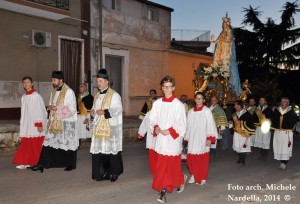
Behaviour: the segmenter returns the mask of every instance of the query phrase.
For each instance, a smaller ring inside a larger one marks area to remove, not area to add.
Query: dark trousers
[[[262,149],[261,147],[260,151],[261,157],[267,157],[268,155],[268,149]]]
[[[72,150],[68,150],[56,149],[51,147],[43,146],[40,158],[38,165],[44,168],[57,168],[72,167],[72,169],[76,169],[77,155],[77,150],[73,151]]]
[[[241,163],[245,165],[246,153],[238,153],[239,158],[238,162],[239,160],[239,163]]]
[[[282,160],[279,162],[286,164],[288,163],[288,160]]]
[[[118,176],[123,173],[123,164],[122,159],[121,152],[119,152],[115,155],[111,154],[101,154],[103,153],[96,154],[92,154],[92,179],[98,180],[102,180],[103,176],[106,175],[116,175]]]

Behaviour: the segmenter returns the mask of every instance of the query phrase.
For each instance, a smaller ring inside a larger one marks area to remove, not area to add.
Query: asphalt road
[[[70,172],[64,172],[63,169],[53,169],[45,170],[43,174],[26,170],[18,170],[11,162],[13,156],[0,155],[0,204],[13,203],[47,203],[52,204],[63,203],[85,203],[83,204],[96,203],[111,204],[126,203],[130,204],[155,203],[158,193],[151,188],[152,181],[152,177],[148,169],[148,156],[144,141],[133,144],[125,145],[123,153],[124,173],[120,176],[118,181],[114,183],[107,181],[96,182],[91,179],[91,156],[88,148],[80,149],[78,153],[77,169]],[[227,150],[218,150],[217,157],[211,160],[208,182],[203,187],[195,184],[187,184],[185,189],[180,195],[175,192],[171,194],[167,194],[167,203],[199,203],[203,204],[222,203],[245,203],[246,197],[258,203],[300,203],[299,197],[300,187],[300,136],[295,136],[293,157],[288,164],[286,170],[280,170],[278,161],[274,161],[272,151],[267,161],[258,160],[259,152],[253,148],[253,152],[247,157],[247,162],[245,167],[235,163],[237,157],[231,148]],[[260,189],[271,185],[275,184],[279,190],[272,190]],[[189,174],[185,164],[183,161],[183,169],[186,174]],[[288,187],[297,189],[291,190],[287,189],[281,190]]]

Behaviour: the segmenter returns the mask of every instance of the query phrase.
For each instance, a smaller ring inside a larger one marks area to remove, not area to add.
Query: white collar
[[[255,108],[255,106],[250,107],[250,106],[246,109],[249,110],[253,108]]]
[[[278,109],[281,114],[282,115],[283,115],[289,111],[292,109],[289,107],[284,110],[283,110],[281,106],[278,108]]]
[[[264,111],[268,106],[269,105],[264,105],[261,110],[261,106],[259,104],[258,108],[262,111]]]
[[[89,95],[89,92],[86,92],[82,94],[79,94],[81,99],[86,96]]]
[[[246,114],[246,110],[244,109],[240,110],[242,111],[237,111],[238,118],[240,118],[245,112]]]

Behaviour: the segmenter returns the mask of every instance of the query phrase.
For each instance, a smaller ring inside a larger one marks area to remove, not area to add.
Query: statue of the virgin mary
[[[230,18],[229,18],[227,13],[226,12],[226,16],[221,19],[223,20],[222,27],[222,31],[219,36],[215,41],[211,41],[216,43],[216,47],[213,60],[213,67],[222,67],[222,71],[226,71],[229,75],[229,88],[231,88],[238,97],[242,92],[240,79],[238,71],[237,63],[236,58],[236,52],[233,34],[232,31]]]

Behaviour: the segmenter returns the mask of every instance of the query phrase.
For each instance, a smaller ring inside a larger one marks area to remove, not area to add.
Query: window
[[[158,9],[154,8],[149,8],[148,6],[147,11],[147,12],[146,16],[147,14],[147,19],[150,20],[155,21],[159,21],[158,14]]]
[[[154,20],[154,10],[150,8],[148,8],[147,11],[147,19],[150,20]]]
[[[117,2],[116,1],[118,0],[111,0],[111,8],[114,10],[118,9],[117,8]]]

